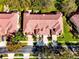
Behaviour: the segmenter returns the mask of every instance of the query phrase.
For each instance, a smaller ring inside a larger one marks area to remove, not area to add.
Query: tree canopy
[[[26,10],[24,11],[31,9],[29,10],[33,10],[33,12],[40,11],[42,12],[40,13],[44,13],[54,11],[60,11],[64,13],[64,15],[68,15],[72,12],[74,12],[78,9],[76,8],[79,7],[79,0],[72,0],[74,1],[70,0],[0,0],[0,4],[5,4],[9,5],[10,10],[17,10],[21,11]]]
[[[57,9],[61,11],[62,13],[63,11],[65,15],[69,15],[71,12],[75,12],[77,10],[77,6],[75,2],[77,1],[75,0],[71,1],[73,0],[56,0],[56,5]]]
[[[47,12],[56,11],[55,2],[54,0],[31,0],[31,9],[34,10],[38,10],[42,12],[43,14],[43,12]]]

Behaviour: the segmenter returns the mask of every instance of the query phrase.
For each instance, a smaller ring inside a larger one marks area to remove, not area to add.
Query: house
[[[52,35],[55,35],[60,36],[58,35],[62,34],[63,30],[63,26],[62,13],[58,12],[56,12],[55,14],[51,13],[53,14],[34,14],[26,12],[22,15],[24,15],[23,19],[24,17],[23,22],[23,30],[24,34],[33,35],[31,34],[44,35],[50,35],[48,36]]]
[[[70,19],[70,21],[72,24],[73,30],[74,28],[77,32],[78,34],[79,32],[79,14],[77,14],[73,15]]]
[[[19,27],[19,12],[0,12],[0,37],[2,40],[3,41],[4,41],[4,37],[7,37],[4,35],[8,35],[14,32],[18,31]]]

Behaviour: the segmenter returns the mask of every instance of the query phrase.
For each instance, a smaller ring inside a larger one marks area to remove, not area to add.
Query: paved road
[[[32,52],[32,48],[34,47],[31,46],[26,46],[18,50],[18,52],[27,53],[31,53]]]

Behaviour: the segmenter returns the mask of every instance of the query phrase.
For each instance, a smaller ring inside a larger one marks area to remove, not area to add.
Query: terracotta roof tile
[[[39,30],[39,34],[49,35],[50,33],[50,29],[51,29],[57,25],[57,24],[61,25],[62,24],[58,22],[63,20],[60,19],[61,16],[62,18],[62,14],[61,13],[53,14],[30,14],[24,13],[24,17],[23,26],[23,31],[27,33],[30,32],[30,34],[34,33],[34,29],[37,28],[38,29],[42,29],[43,28],[42,32],[41,30]],[[58,28],[57,26],[57,29],[61,29],[60,25]],[[37,24],[38,24],[38,25],[37,26]]]
[[[74,14],[76,15],[72,16],[70,20],[79,28],[79,14]]]
[[[9,31],[11,33],[17,30],[17,22],[18,18],[17,20],[18,14],[19,13],[0,13],[0,35],[4,35],[8,33]],[[3,32],[4,32],[4,33],[3,34]]]

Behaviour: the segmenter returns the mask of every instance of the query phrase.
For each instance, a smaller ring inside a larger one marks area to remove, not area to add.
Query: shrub
[[[26,44],[19,43],[17,44],[13,44],[11,41],[11,43],[7,45],[7,48],[9,52],[15,52],[19,49],[25,46]]]

